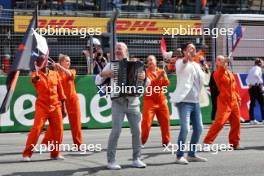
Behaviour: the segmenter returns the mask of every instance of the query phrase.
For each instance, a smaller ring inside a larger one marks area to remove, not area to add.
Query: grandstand
[[[21,41],[25,31],[19,30],[19,26],[24,24],[23,18],[28,20],[37,4],[39,8],[39,19],[46,20],[46,26],[49,24],[59,24],[63,21],[72,19],[74,26],[77,22],[79,27],[82,22],[89,21],[85,27],[93,27],[97,24],[104,30],[101,36],[95,36],[102,41],[103,48],[105,52],[109,52],[108,34],[106,21],[112,14],[112,10],[114,5],[121,9],[121,13],[117,25],[122,28],[117,30],[117,39],[128,44],[130,54],[144,60],[148,54],[154,54],[161,60],[160,45],[160,41],[163,31],[155,32],[149,32],[147,27],[154,27],[158,26],[159,30],[169,24],[171,26],[190,25],[196,28],[207,27],[230,27],[235,28],[235,24],[241,23],[245,25],[247,29],[241,43],[234,55],[234,72],[245,72],[252,63],[251,61],[256,57],[261,57],[261,47],[263,47],[263,43],[261,35],[263,30],[263,23],[261,18],[258,14],[263,14],[263,0],[230,0],[212,1],[208,0],[205,8],[201,8],[201,1],[188,0],[184,1],[180,0],[153,0],[149,1],[143,0],[119,0],[113,1],[107,0],[103,1],[87,0],[43,0],[39,1],[33,0],[7,0],[0,2],[2,4],[0,20],[0,40],[2,41],[0,45],[0,58],[7,54],[11,55],[12,60],[18,46]],[[73,67],[77,69],[78,74],[87,74],[86,61],[83,51],[89,42],[89,35],[85,39],[80,36],[68,36],[45,36],[51,49],[50,56],[56,60],[58,54],[63,53],[69,54],[73,62]],[[187,34],[173,37],[165,36],[168,51],[174,51],[183,43],[187,41],[193,41],[200,50],[204,44],[208,46],[206,56],[208,61],[213,61],[216,55],[221,53],[228,55],[231,49],[232,41],[231,37],[221,36],[216,39],[212,38],[212,36],[192,35]],[[225,13],[250,13],[250,16],[246,15],[225,15]],[[252,50],[252,46],[257,47]]]

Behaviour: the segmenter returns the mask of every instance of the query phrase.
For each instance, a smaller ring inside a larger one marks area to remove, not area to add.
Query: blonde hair
[[[150,57],[153,57],[157,62],[157,59],[155,55],[150,55],[147,57],[147,61]]]
[[[70,58],[68,55],[60,54],[59,55],[59,60],[58,61],[61,65],[61,62],[65,60],[67,58],[71,59]]]
[[[117,42],[116,45],[121,45],[121,47],[124,47],[127,51],[128,49],[127,45],[123,42]]]
[[[116,44],[116,48],[118,45],[125,49],[126,53],[125,52],[125,56],[129,61],[129,54],[127,45],[123,42],[117,42]]]

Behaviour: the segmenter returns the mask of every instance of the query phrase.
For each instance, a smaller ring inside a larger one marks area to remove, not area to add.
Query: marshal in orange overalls
[[[145,94],[143,100],[143,110],[142,131],[142,142],[143,146],[145,144],[147,140],[149,135],[150,129],[152,125],[155,114],[156,116],[161,129],[162,137],[162,144],[166,145],[170,143],[170,117],[169,110],[167,105],[167,101],[166,97],[163,92],[157,93],[153,91],[151,96],[148,96],[148,93]],[[163,86],[167,87],[170,83],[168,79],[161,78],[158,82],[156,80],[158,76],[159,75],[160,75],[162,70],[157,68],[155,73],[154,73],[149,69],[147,69],[147,77],[151,80],[151,84],[147,87],[152,86],[152,91],[155,88],[153,87],[158,86],[161,90]]]
[[[77,145],[79,148],[82,143],[82,139],[81,122],[81,118],[80,105],[78,97],[75,89],[75,85],[74,81],[76,73],[76,71],[72,69],[70,71],[72,76],[68,76],[64,73],[61,71],[58,72],[60,76],[62,84],[65,94],[67,98],[65,102],[66,108],[68,114],[71,131],[73,140],[73,143]],[[51,130],[49,126],[42,142],[42,144],[48,144],[48,142],[51,136]]]
[[[231,71],[227,70],[226,67],[220,66],[214,73],[214,77],[218,88],[220,93],[220,94],[217,99],[217,113],[214,121],[209,130],[207,135],[204,140],[205,145],[206,144],[212,144],[220,131],[223,127],[226,122],[229,121],[231,129],[230,128],[229,137],[229,143],[233,145],[234,149],[235,148],[239,146],[240,136],[240,113],[239,104],[240,98],[237,87],[236,82],[233,75]]]
[[[32,127],[27,139],[26,146],[23,153],[23,157],[31,157],[33,152],[32,149],[37,143],[42,130],[45,123],[48,119],[51,132],[52,130],[51,142],[55,144],[61,144],[62,140],[63,127],[62,118],[62,103],[66,98],[59,77],[58,73],[51,70],[49,72],[46,76],[42,71],[38,71],[38,76],[41,78],[33,84],[36,90],[37,94],[37,99],[35,105],[35,114],[33,127]],[[55,158],[59,156],[59,150],[55,150],[51,151],[51,158]],[[37,72],[32,72],[31,79],[35,78]]]

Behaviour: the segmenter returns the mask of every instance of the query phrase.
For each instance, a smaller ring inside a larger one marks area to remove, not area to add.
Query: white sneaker
[[[144,148],[146,146],[142,145],[141,144],[141,148]]]
[[[258,120],[251,120],[250,123],[252,125],[259,125],[263,123],[256,121]]]
[[[147,165],[139,159],[135,160],[134,160],[132,164],[133,167],[140,168],[145,168]]]
[[[26,162],[30,162],[31,160],[31,158],[29,157],[23,157],[23,161]]]
[[[187,165],[189,162],[183,157],[178,158],[177,156],[176,160],[176,164]]]
[[[65,160],[65,158],[61,155],[60,155],[56,157],[51,157],[52,160]]]
[[[115,162],[113,163],[108,163],[107,168],[111,170],[120,170],[121,168],[121,166],[117,164]]]
[[[205,158],[197,156],[193,157],[188,156],[187,158],[188,162],[206,162],[209,161]]]

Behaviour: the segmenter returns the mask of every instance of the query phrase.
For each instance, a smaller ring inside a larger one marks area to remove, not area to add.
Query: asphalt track
[[[241,143],[245,148],[245,150],[235,151],[223,151],[213,154],[210,152],[199,152],[198,155],[208,158],[209,161],[205,163],[191,163],[188,165],[175,165],[175,157],[171,152],[165,151],[161,146],[161,142],[160,131],[158,127],[153,127],[148,142],[142,150],[142,159],[149,166],[144,169],[131,168],[131,157],[132,153],[131,146],[131,135],[129,129],[124,128],[120,137],[117,154],[117,160],[123,169],[116,171],[111,171],[106,169],[106,147],[110,129],[88,130],[83,130],[84,142],[87,144],[98,144],[102,146],[102,151],[88,151],[84,154],[77,152],[62,152],[66,160],[62,161],[49,160],[49,153],[34,153],[31,162],[22,162],[22,158],[21,153],[24,147],[28,133],[10,133],[0,134],[0,175],[11,176],[63,176],[74,175],[123,176],[175,176],[173,175],[182,176],[240,176],[264,176],[264,125],[253,126],[243,123],[241,131]],[[229,126],[225,126],[216,140],[216,144],[228,144],[228,136]],[[179,133],[179,127],[171,127],[172,143],[175,144]],[[70,131],[65,131],[63,144],[72,144],[71,134]],[[203,138],[208,129],[208,125],[204,127]]]

